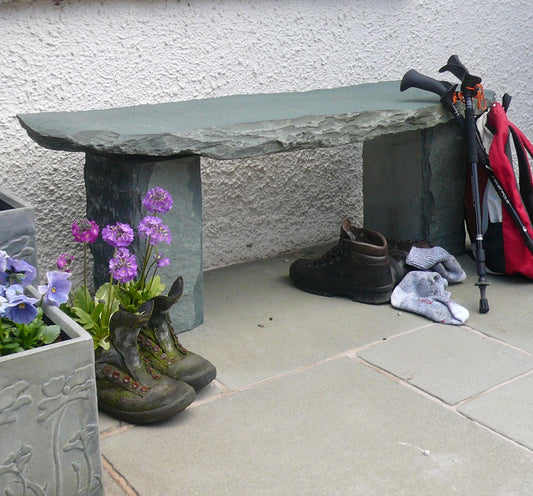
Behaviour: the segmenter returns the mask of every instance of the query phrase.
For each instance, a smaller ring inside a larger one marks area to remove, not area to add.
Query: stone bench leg
[[[465,248],[464,209],[463,202],[467,171],[465,143],[454,121],[429,129],[381,136],[363,144],[363,175],[364,221],[365,227],[381,232],[390,239],[426,239],[437,246],[441,246],[453,254],[461,254]]]
[[[130,223],[136,233],[139,222],[147,213],[142,207],[141,202],[148,188],[161,187],[170,192],[174,201],[173,209],[162,217],[171,230],[173,240],[170,248],[165,242],[160,247],[160,252],[171,259],[170,266],[159,269],[158,273],[166,286],[166,292],[178,274],[184,277],[184,293],[179,302],[172,308],[171,317],[176,332],[182,332],[193,328],[203,323],[202,204],[200,166],[200,158],[196,157],[162,160],[158,158],[134,158],[123,156],[103,156],[87,153],[85,165],[85,180],[88,218],[96,221],[101,227],[118,222]],[[108,261],[113,253],[112,248],[99,239],[91,248],[94,260],[94,277],[96,287],[109,280]],[[144,253],[144,244],[137,239],[130,248],[137,256],[138,261]]]

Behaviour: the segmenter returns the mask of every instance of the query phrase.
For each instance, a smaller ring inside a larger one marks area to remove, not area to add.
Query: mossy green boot
[[[148,325],[142,328],[138,338],[138,342],[143,356],[152,367],[168,377],[186,382],[196,390],[200,389],[210,383],[216,376],[216,368],[210,361],[186,349],[180,344],[172,326],[169,314],[170,309],[180,298],[183,292],[183,280],[181,276],[176,279],[167,296],[162,295],[152,299],[154,306]]]
[[[147,325],[153,306],[153,302],[147,302],[141,306],[136,314],[120,309],[112,315],[110,323],[111,345],[108,350],[103,350],[97,354],[95,363],[98,404],[99,408],[112,416],[130,423],[139,424],[151,423],[170,418],[190,405],[195,400],[195,390],[184,382],[174,380],[161,374],[145,363],[139,352],[137,340],[141,326]]]

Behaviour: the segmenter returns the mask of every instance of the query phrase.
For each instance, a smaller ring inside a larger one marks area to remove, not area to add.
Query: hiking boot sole
[[[201,389],[206,386],[216,378],[217,372],[216,367],[212,366],[210,369],[204,372],[197,376],[185,376],[182,380],[192,387],[197,391]]]
[[[370,290],[346,291],[316,289],[301,284],[291,279],[292,283],[299,289],[312,294],[329,297],[342,296],[350,298],[355,302],[371,304],[381,304],[390,302],[390,298],[392,293],[393,288],[391,285],[384,288],[374,288]]]
[[[160,407],[151,409],[138,411],[128,410],[128,411],[113,407],[100,399],[98,402],[99,409],[112,416],[120,420],[133,424],[145,424],[162,421],[170,418],[182,411],[186,409],[189,405],[193,403],[196,397],[194,389],[190,388],[190,391],[182,395],[178,400]]]

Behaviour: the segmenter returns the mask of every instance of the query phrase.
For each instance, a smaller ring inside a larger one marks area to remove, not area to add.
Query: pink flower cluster
[[[115,248],[115,256],[109,260],[109,268],[114,279],[121,283],[132,281],[137,275],[137,264],[135,256],[126,248],[134,241],[134,231],[131,226],[125,223],[118,222],[113,225],[108,225],[102,229],[101,236],[102,240]],[[139,237],[147,239],[150,245],[155,246],[162,242],[171,244],[172,238],[170,230],[158,216],[149,215],[142,219],[138,227]],[[142,204],[150,213],[165,213],[169,211],[173,204],[172,196],[165,190],[161,188],[152,188],[145,195]],[[89,244],[96,242],[100,233],[99,227],[95,221],[85,219],[73,223],[71,231],[75,242]],[[57,259],[57,267],[64,272],[69,272],[69,265],[75,258],[65,253]],[[169,266],[170,260],[157,253],[154,257],[157,267]]]

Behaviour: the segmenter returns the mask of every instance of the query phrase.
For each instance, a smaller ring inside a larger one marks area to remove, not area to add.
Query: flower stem
[[[146,244],[145,256],[143,262],[141,273],[139,279],[139,285],[137,289],[144,290],[146,277],[149,270],[149,268],[147,272],[147,267],[148,263],[153,247],[154,246],[150,243],[151,237],[148,237]]]
[[[108,296],[107,306],[105,314],[105,323],[104,323],[107,329],[109,328],[110,314],[109,316],[111,309],[111,302],[113,298],[114,287],[113,286],[113,272],[111,271],[109,284],[110,283],[109,289]],[[117,248],[115,248],[113,258],[115,258],[117,254]]]
[[[83,285],[84,289],[83,293],[84,309],[86,312],[89,307],[88,297],[89,295],[88,289],[87,266],[87,250],[88,246],[87,242],[83,242],[84,256],[84,262]]]

